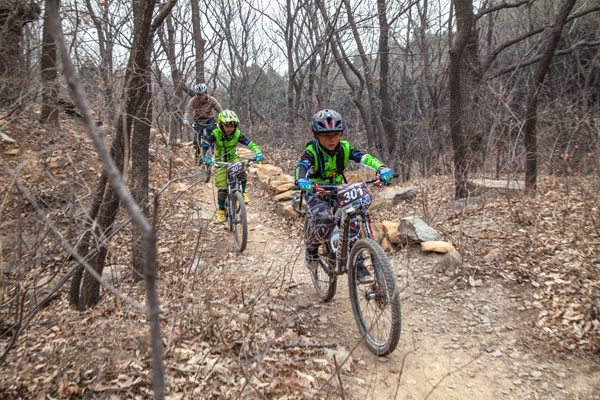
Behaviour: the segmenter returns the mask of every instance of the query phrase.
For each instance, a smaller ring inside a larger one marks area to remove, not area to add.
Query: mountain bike
[[[313,184],[313,195],[329,200],[333,199],[337,200],[337,209],[334,215],[336,226],[327,239],[319,248],[319,266],[311,274],[313,285],[321,300],[328,301],[334,297],[337,289],[337,277],[347,273],[350,300],[357,325],[366,347],[377,356],[385,356],[394,351],[398,343],[401,329],[401,312],[400,299],[391,265],[384,252],[374,238],[368,209],[372,198],[368,185],[381,187],[382,183],[379,177],[361,182],[342,186]],[[349,227],[351,218],[356,218],[361,228],[361,237],[350,249],[349,240]],[[360,283],[357,277],[357,269],[360,263],[371,273],[373,280],[368,283]],[[310,226],[307,209],[304,216],[304,240],[310,233]],[[306,202],[306,194],[302,191],[297,209],[302,210],[302,202]],[[291,189],[300,190],[297,185]]]
[[[203,182],[207,182],[210,180],[211,172],[211,168],[204,160],[205,155],[206,151],[202,147],[201,145],[208,133],[208,129],[215,126],[212,124],[204,124],[196,122],[192,122],[192,126],[195,135],[196,141],[194,145],[195,149],[195,165],[200,167],[201,171],[201,179]]]
[[[215,168],[227,168],[227,191],[228,191],[225,208],[226,210],[226,225],[228,230],[232,233],[236,247],[240,253],[245,250],[247,243],[248,231],[246,207],[243,198],[241,181],[239,176],[241,172],[244,172],[246,168],[255,162],[255,158],[236,162],[222,162],[214,161]]]

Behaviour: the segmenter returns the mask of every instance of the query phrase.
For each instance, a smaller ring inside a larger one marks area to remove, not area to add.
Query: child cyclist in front
[[[386,186],[390,184],[393,176],[393,172],[379,160],[373,156],[356,149],[346,141],[340,139],[344,130],[344,124],[341,114],[328,108],[318,112],[312,117],[311,126],[315,139],[308,143],[305,151],[295,169],[295,178],[297,186],[307,194],[307,215],[311,228],[309,236],[306,240],[305,266],[314,271],[318,266],[318,247],[325,242],[335,227],[334,214],[337,208],[337,202],[335,198],[325,199],[312,195],[312,183],[333,184],[344,184],[343,172],[350,161],[374,170]],[[350,223],[349,241],[351,247],[360,239],[360,227],[354,218]],[[372,277],[367,269],[360,263],[357,269],[358,282],[365,283],[372,281]]]
[[[257,145],[244,136],[238,128],[239,123],[239,119],[236,113],[230,110],[223,110],[218,116],[218,127],[215,129],[206,137],[202,146],[206,151],[214,145],[215,157],[215,161],[226,162],[234,162],[241,161],[236,149],[239,143],[252,150],[256,155],[256,161],[259,162],[265,158]],[[216,170],[214,182],[218,190],[218,209],[216,219],[217,223],[224,223],[226,218],[225,207],[225,203],[227,195],[227,168],[221,168]],[[242,191],[245,203],[248,204],[249,200],[246,190],[247,177],[244,171],[241,176],[242,184]],[[209,165],[213,162],[208,155],[204,161]]]

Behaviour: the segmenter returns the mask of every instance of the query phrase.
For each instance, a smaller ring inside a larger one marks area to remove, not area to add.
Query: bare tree
[[[468,196],[467,183],[468,164],[467,155],[467,142],[469,134],[469,127],[465,122],[464,114],[470,107],[469,101],[471,93],[469,86],[469,70],[473,67],[469,61],[476,52],[476,36],[474,32],[475,23],[472,0],[454,0],[454,7],[456,17],[457,35],[453,40],[450,50],[449,86],[450,90],[450,127],[454,153],[454,165],[455,199],[463,198]]]
[[[390,29],[387,14],[386,0],[377,0],[377,10],[379,25],[379,43],[378,47],[379,61],[379,97],[381,101],[382,113],[382,123],[383,129],[382,136],[387,137],[387,142],[386,155],[389,162],[393,161],[391,156],[396,154],[397,132],[393,110],[391,95],[389,91],[390,81],[390,66],[389,41]],[[401,176],[407,180],[410,178],[410,173],[405,163],[402,163],[403,168]],[[399,148],[400,156],[404,157],[404,145],[401,140]],[[399,165],[394,162],[393,169],[398,170]]]
[[[186,93],[187,92],[184,80],[184,75],[180,69],[177,61],[176,42],[176,28],[171,14],[166,18],[166,30],[160,29],[157,33],[163,48],[165,52],[170,69],[172,82],[172,90],[167,90],[165,94],[165,102],[167,110],[170,114],[169,123],[169,136],[171,140],[178,139],[185,140],[189,140],[182,130],[182,121],[187,98]]]
[[[134,2],[134,42],[126,74],[126,82],[122,98],[123,109],[118,119],[114,137],[111,147],[111,156],[119,170],[123,171],[126,160],[125,145],[129,140],[133,126],[132,144],[135,156],[132,163],[133,175],[133,183],[132,194],[145,211],[148,198],[147,176],[148,146],[152,108],[149,86],[151,38],[154,32],[169,12],[165,11],[159,15],[162,19],[155,21],[154,26],[150,24],[153,10],[153,2]],[[106,244],[113,232],[113,224],[119,209],[120,201],[114,188],[109,183],[106,169],[101,176],[96,191],[96,196],[90,209],[88,227],[94,226],[92,235],[88,234],[81,243],[79,251],[85,254],[90,254],[92,264],[96,272],[101,275],[105,262],[107,249]],[[71,287],[70,296],[70,303],[78,308],[94,306],[99,300],[99,283],[92,274],[84,274],[82,270],[74,275]],[[133,257],[134,269],[138,273],[133,279],[140,279],[144,257],[144,251],[136,240],[139,236],[134,235]],[[173,0],[165,5],[165,10],[170,10],[177,1]],[[98,250],[91,253],[95,243],[100,243]]]
[[[100,11],[99,9],[100,17],[90,0],[86,0],[86,4],[87,10],[93,22],[97,37],[98,43],[99,61],[99,69],[103,85],[103,104],[100,108],[100,117],[108,123],[110,127],[114,127],[116,111],[114,106],[115,102],[115,85],[113,59],[115,40],[115,35],[119,33],[114,31],[120,27],[115,24],[112,16],[109,12],[108,3],[99,3]]]
[[[24,25],[38,19],[41,12],[39,5],[36,3],[23,0],[0,0],[0,105],[9,105],[14,103],[20,95],[24,86],[28,85],[28,78],[24,77],[19,65],[20,47]]]
[[[193,40],[195,51],[195,71],[196,83],[206,82],[205,73],[205,51],[206,41],[203,37],[200,17],[200,13],[198,5],[198,1],[192,0],[190,2],[192,12],[191,14],[193,33]]]
[[[548,37],[546,46],[538,65],[533,84],[530,89],[526,104],[525,124],[524,128],[526,155],[526,186],[528,190],[535,190],[537,177],[537,139],[536,132],[537,110],[537,104],[540,91],[545,77],[548,70],[562,32],[563,27],[571,10],[577,0],[565,0],[559,12],[556,16],[555,21]]]
[[[42,98],[42,105],[40,115],[40,123],[58,123],[58,101],[57,62],[56,45],[49,31],[48,22],[47,5],[46,8],[43,27],[43,41],[41,58]]]

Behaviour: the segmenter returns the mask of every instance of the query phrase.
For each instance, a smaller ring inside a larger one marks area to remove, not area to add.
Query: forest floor
[[[544,178],[537,195],[490,199],[465,208],[453,207],[451,177],[436,177],[408,182],[420,189],[416,200],[372,213],[375,220],[399,221],[402,216],[417,215],[443,234],[462,253],[463,265],[453,271],[443,268],[440,254],[422,253],[418,245],[398,246],[387,253],[402,293],[402,332],[398,348],[388,357],[375,357],[362,344],[351,309],[345,277],[340,277],[336,297],[325,304],[318,299],[302,260],[301,220],[278,215],[274,200],[250,173],[248,214],[249,242],[243,254],[236,253],[231,234],[214,220],[216,191],[211,183],[199,184],[189,144],[173,146],[169,157],[158,136],[153,135],[151,186],[155,192],[162,188],[157,217],[159,240],[159,279],[167,399],[175,399],[519,399],[600,399],[600,326],[595,302],[600,296],[600,235],[597,178],[564,180]],[[152,397],[150,342],[146,315],[134,302],[145,304],[143,285],[130,283],[130,240],[125,228],[111,243],[104,277],[122,295],[118,298],[103,288],[99,306],[81,313],[68,306],[68,280],[48,306],[38,312],[0,365],[0,399],[144,399]],[[39,130],[4,131],[21,143],[18,155],[4,150],[3,169],[20,165],[20,177],[31,187],[49,185],[34,168],[21,167],[40,151]],[[79,173],[93,151],[73,151],[73,142],[62,138],[53,147],[52,158],[68,152]],[[24,222],[36,215],[29,209],[9,207],[18,196],[3,174],[1,191],[16,198],[3,201],[4,218],[19,209]],[[39,257],[54,259],[53,270],[64,272],[71,266],[59,245]],[[62,220],[75,215],[58,202],[45,209],[51,219]],[[2,295],[5,327],[13,291],[7,275]],[[268,160],[292,174],[289,163],[265,151]],[[0,336],[0,351],[10,343],[10,329]],[[7,237],[11,226],[8,219],[2,222],[2,236]],[[23,300],[25,314],[33,305],[33,295]],[[84,130],[62,123],[71,136]],[[23,288],[33,278],[25,272],[20,283]],[[46,270],[41,268],[34,280],[39,284]]]

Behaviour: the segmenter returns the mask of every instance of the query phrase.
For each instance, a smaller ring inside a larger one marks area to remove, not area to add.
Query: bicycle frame
[[[234,192],[238,191],[241,192],[241,181],[239,178],[239,172],[231,175],[228,172],[227,178],[227,182],[228,198],[231,198]],[[215,168],[219,169],[220,168],[227,168],[231,165],[239,162],[226,162],[215,161],[214,164]],[[247,160],[239,161],[243,169],[244,169],[254,163],[255,159],[250,159],[252,160]]]
[[[196,122],[193,122],[191,126],[194,131],[195,138],[197,138],[197,142],[196,145],[198,153],[202,156],[202,159],[204,156],[204,150],[201,145],[208,132],[207,128],[213,126],[213,124],[204,124]]]
[[[374,239],[368,209],[371,203],[371,194],[366,184],[371,183],[375,186],[381,186],[383,182],[378,178],[359,183],[347,185],[323,185],[313,184],[312,188],[314,195],[331,202],[335,199],[337,207],[334,214],[334,225],[340,228],[332,231],[326,241],[318,244],[318,265],[306,264],[309,269],[314,288],[322,301],[330,301],[337,291],[337,276],[347,274],[350,301],[359,332],[368,350],[381,357],[394,351],[398,343],[401,329],[401,317],[400,300],[396,287],[395,276],[390,263],[380,246]],[[350,222],[354,218],[359,225],[363,235],[350,247]],[[310,229],[311,220],[305,214],[304,221],[304,240],[315,240]],[[298,209],[302,211],[303,192]],[[297,185],[291,189],[300,190]],[[335,253],[335,260],[330,256]]]
[[[350,206],[338,207],[334,215],[335,226],[339,226],[339,231],[333,231],[329,236],[327,245],[331,251],[335,246],[335,265],[332,272],[339,276],[347,273],[348,267],[348,257],[350,249],[349,244],[349,222],[353,217],[357,218],[365,238],[373,239],[373,235],[368,208],[370,204],[370,197],[368,202],[359,201],[353,201]],[[333,185],[322,185],[314,184],[314,193],[318,196],[335,196],[339,191],[343,190],[343,186]],[[377,178],[361,182],[365,184],[374,184],[371,186],[382,186],[381,181]],[[302,199],[304,195],[303,193],[300,202],[300,209],[302,206]],[[338,245],[334,246],[335,239],[338,239]],[[335,232],[339,232],[338,237]]]
[[[226,213],[227,227],[233,234],[235,244],[241,253],[246,247],[248,234],[247,223],[247,217],[245,205],[242,193],[240,174],[245,171],[245,168],[253,163],[255,159],[250,160],[230,162],[215,162],[215,168],[227,168],[227,184]]]

